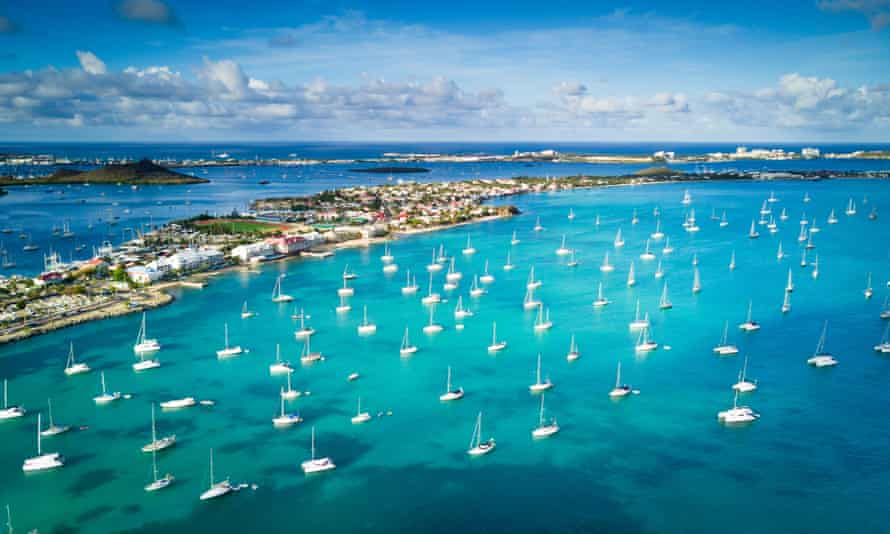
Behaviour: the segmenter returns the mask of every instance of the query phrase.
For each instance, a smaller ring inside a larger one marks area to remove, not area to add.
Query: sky
[[[877,142],[890,140],[890,0],[809,0],[725,2],[694,0],[612,2],[553,0],[549,2],[454,0],[448,2],[312,0],[305,1],[71,0],[0,1],[0,141],[326,141],[766,141]]]

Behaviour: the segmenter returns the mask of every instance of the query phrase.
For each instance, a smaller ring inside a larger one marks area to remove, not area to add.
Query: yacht
[[[464,390],[462,387],[452,388],[451,377],[451,366],[448,366],[447,374],[446,389],[444,393],[439,396],[439,400],[444,402],[449,401],[457,400],[463,398],[464,394]]]
[[[599,282],[598,287],[597,299],[593,302],[593,306],[599,308],[609,305],[611,301],[604,297],[603,290],[603,286],[602,282]]]
[[[567,361],[571,362],[576,360],[580,358],[580,352],[575,340],[575,334],[573,333],[571,337],[569,350],[566,357]]]
[[[481,437],[482,412],[479,412],[471,439],[469,447],[467,451],[468,455],[473,456],[481,456],[490,453],[495,449],[496,443],[494,439],[490,438],[484,442],[482,442]]]
[[[108,393],[106,386],[104,371],[100,372],[101,380],[101,384],[102,392],[100,395],[93,397],[94,402],[98,404],[106,404],[111,402],[116,401],[122,398],[122,394],[119,392]]]
[[[740,393],[745,393],[752,392],[757,389],[756,381],[752,382],[747,379],[747,367],[748,359],[746,355],[743,366],[739,373],[738,380],[732,387],[732,389]]]
[[[287,400],[293,400],[301,396],[301,391],[293,389],[292,384],[292,373],[288,373],[286,376],[287,384],[287,389],[281,388],[280,393],[280,398]]]
[[[158,477],[157,458],[157,451],[152,449],[152,470],[153,478],[152,482],[145,486],[144,489],[147,492],[152,492],[164,489],[170,486],[176,478],[173,475],[168,473],[163,477]]]
[[[555,418],[551,418],[550,422],[545,422],[544,415],[544,396],[542,393],[539,414],[538,426],[532,431],[532,438],[544,438],[552,436],[559,432],[560,428]]]
[[[856,214],[856,208],[854,200],[851,197],[848,202],[847,209],[846,207],[845,213],[847,216],[851,216]]]
[[[640,255],[640,259],[644,261],[653,261],[656,257],[650,250],[650,241],[651,240],[647,239],[645,247],[645,251]]]
[[[806,249],[804,249],[801,256],[800,267],[803,268],[807,267],[809,263],[808,262]]]
[[[397,264],[395,263],[388,263],[383,266],[382,271],[383,273],[387,274],[391,274],[397,272],[399,268]]]
[[[363,305],[363,318],[362,323],[358,326],[357,330],[360,335],[368,335],[376,333],[377,328],[375,324],[369,322],[367,315],[367,305]]]
[[[200,496],[200,500],[208,500],[224,496],[234,491],[234,489],[228,478],[220,482],[214,482],[214,472],[213,449],[210,449],[210,485]]]
[[[369,412],[361,412],[361,399],[359,396],[357,407],[357,411],[356,415],[351,418],[351,424],[361,424],[370,421],[372,418]]]
[[[244,301],[243,304],[241,314],[241,318],[244,319],[248,319],[255,316],[255,313],[249,310],[247,301]]]
[[[806,191],[805,194],[803,198],[803,202],[806,203],[808,203],[812,200]]]
[[[776,196],[775,198],[774,191],[773,193],[771,190],[770,195],[767,200],[768,203],[774,203],[779,201],[779,200]]]
[[[444,244],[440,244],[439,247],[437,256],[434,256],[434,260],[436,263],[444,265],[444,264],[448,263],[451,258],[448,257],[444,248]]]
[[[433,276],[430,272],[429,280],[428,291],[427,295],[422,298],[421,302],[426,305],[439,303],[441,301],[441,297],[439,293],[433,292]]]
[[[647,352],[656,350],[658,348],[658,344],[649,338],[650,327],[647,326],[641,330],[635,347],[635,352]]]
[[[507,344],[506,340],[498,340],[497,335],[496,326],[496,322],[493,322],[492,335],[492,339],[491,344],[487,347],[488,352],[497,352],[502,350],[506,348]]]
[[[523,301],[523,309],[528,310],[536,309],[542,305],[541,301],[534,299],[534,289],[527,289]]]
[[[719,224],[719,227],[724,228],[722,227],[727,227],[729,224],[727,219],[725,210],[724,210],[721,217]]]
[[[668,294],[668,286],[666,281],[663,286],[663,290],[660,298],[659,305],[659,309],[664,310],[670,309],[673,307],[672,303],[669,299]]]
[[[404,357],[409,356],[417,352],[418,349],[417,346],[411,344],[409,338],[409,328],[406,326],[405,332],[403,336],[400,348],[400,356]]]
[[[739,392],[736,391],[732,408],[727,410],[718,412],[717,417],[719,422],[726,424],[742,424],[752,422],[759,418],[759,414],[753,411],[750,407],[744,406],[738,406],[737,402]]]
[[[790,219],[785,208],[782,208],[779,218],[783,221]]]
[[[463,307],[462,296],[459,296],[457,304],[455,308],[454,315],[455,319],[460,320],[474,315],[472,311]]]
[[[545,391],[551,389],[553,385],[549,378],[543,381],[542,382],[541,375],[541,353],[538,354],[536,373],[536,382],[528,387],[531,393],[537,393]]]
[[[571,250],[566,247],[566,237],[564,233],[562,236],[562,241],[560,247],[556,250],[555,254],[558,256],[565,256],[570,254]]]
[[[284,303],[293,301],[293,297],[289,295],[282,293],[282,280],[285,276],[284,274],[280,274],[276,279],[276,283],[273,289],[272,298],[272,302],[277,303]]]
[[[160,403],[160,407],[165,410],[172,410],[186,408],[195,406],[197,403],[195,397],[183,397],[185,398],[180,398],[162,402]]]
[[[806,242],[809,238],[809,236],[807,232],[806,231],[806,227],[802,226],[799,234],[796,240],[800,243]]]
[[[610,272],[614,271],[614,267],[609,261],[609,254],[608,250],[605,254],[604,259],[600,267],[600,272]]]
[[[304,341],[304,346],[302,350],[300,360],[303,365],[308,365],[313,363],[322,359],[321,353],[316,351],[312,351],[310,342],[311,338],[307,337]]]
[[[575,249],[571,249],[571,255],[568,262],[566,264],[567,267],[577,267],[580,263],[576,258],[576,253]]]
[[[28,458],[23,462],[22,469],[25,472],[34,472],[59,468],[64,466],[64,458],[58,453],[43,453],[41,441],[41,414],[38,412],[37,425],[37,456]]]
[[[738,347],[728,342],[728,329],[729,325],[728,320],[726,320],[724,326],[723,334],[720,343],[712,351],[721,356],[728,356],[737,354],[739,351]]]
[[[554,325],[550,319],[549,308],[545,310],[542,304],[538,306],[538,312],[536,320],[534,326],[534,331],[536,332],[548,330]]]
[[[479,277],[479,281],[484,284],[490,284],[495,281],[494,276],[489,273],[489,263],[486,258],[484,265],[483,274]]]
[[[462,272],[456,271],[455,266],[455,259],[451,258],[449,269],[446,275],[446,280],[449,282],[456,282],[462,279]]]
[[[635,262],[631,261],[629,269],[626,283],[628,287],[633,287],[636,283],[635,278],[635,274],[634,263]]]
[[[335,469],[337,467],[329,457],[316,458],[315,433],[315,428],[313,425],[311,432],[311,458],[301,463],[301,468],[305,474],[310,474],[322,472]]]
[[[487,293],[487,290],[479,285],[478,275],[474,275],[472,285],[469,293],[471,297],[477,298]]]
[[[655,279],[659,279],[663,278],[665,273],[662,266],[662,262],[663,261],[659,260],[656,267],[654,274]]]
[[[276,355],[275,362],[269,366],[269,370],[270,374],[275,375],[292,372],[292,368],[288,362],[284,362],[281,360],[280,349],[280,344],[276,344]]]
[[[745,322],[744,322],[739,325],[739,329],[740,329],[746,332],[751,332],[759,330],[761,328],[760,324],[752,319],[752,302],[750,299],[749,302],[748,309]]]
[[[617,231],[616,236],[613,243],[615,248],[619,248],[624,246],[625,242],[621,234],[621,228],[619,227]]]
[[[636,301],[635,310],[635,314],[634,319],[629,325],[630,330],[638,330],[649,326],[649,321],[648,314],[642,317],[640,313],[640,302],[639,297]]]
[[[416,294],[418,290],[418,286],[416,281],[416,277],[412,277],[410,270],[406,274],[406,285],[401,288],[401,293],[404,295],[411,295]]]
[[[462,254],[467,255],[471,255],[476,253],[476,248],[473,247],[471,243],[470,234],[469,236],[468,234],[467,239],[466,247],[462,250]]]
[[[435,322],[434,316],[436,305],[429,306],[429,320],[427,325],[423,327],[423,332],[426,334],[435,334],[439,333],[443,330],[443,326]]]
[[[52,404],[51,399],[47,399],[48,407],[49,426],[45,430],[41,428],[40,431],[40,435],[44,437],[48,437],[62,434],[71,430],[71,427],[66,425],[56,425],[53,419]]]
[[[816,254],[814,261],[812,265],[813,268],[811,272],[811,275],[814,280],[819,278],[819,260],[818,262],[819,257],[818,254]]]
[[[622,398],[630,394],[634,391],[630,385],[624,384],[621,383],[621,362],[619,361],[617,365],[616,380],[614,388],[608,393],[611,398]]]
[[[224,348],[215,352],[218,358],[226,358],[236,356],[242,354],[243,350],[241,346],[230,346],[229,341],[228,327],[227,323],[224,323]]]
[[[670,242],[669,237],[666,237],[665,245],[662,250],[662,253],[665,255],[671,254],[675,249],[670,244]]]
[[[310,336],[314,335],[315,329],[310,326],[306,326],[305,321],[306,315],[301,307],[300,316],[300,328],[295,331],[294,335],[296,340],[300,340]]]
[[[176,435],[174,434],[158,439],[156,430],[155,407],[154,403],[151,404],[151,417],[152,425],[151,442],[145,445],[141,449],[143,453],[158,452],[176,445]]]
[[[146,313],[143,312],[140,329],[137,335],[137,339],[133,349],[137,355],[146,354],[159,351],[162,347],[156,339],[151,339],[147,337],[147,327],[146,329],[147,320]]]
[[[827,329],[827,321],[825,321],[814,355],[807,360],[807,363],[816,367],[828,367],[837,365],[837,360],[829,353],[825,351],[825,345]]]
[[[85,363],[75,361],[75,355],[73,345],[73,341],[69,345],[69,353],[65,369],[64,371],[67,376],[70,376],[90,372],[90,367]]]

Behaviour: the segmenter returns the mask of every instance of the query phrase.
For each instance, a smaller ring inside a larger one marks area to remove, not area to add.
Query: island
[[[11,176],[0,176],[0,186],[8,186],[62,184],[104,184],[145,185],[180,185],[206,183],[210,181],[208,180],[172,171],[147,159],[143,159],[137,162],[127,163],[112,163],[92,170],[84,171],[67,168],[61,168],[47,176],[31,178],[15,178]]]
[[[380,167],[356,168],[350,169],[350,172],[370,173],[391,174],[427,173],[431,171],[429,169],[421,167],[397,166],[382,166]]]

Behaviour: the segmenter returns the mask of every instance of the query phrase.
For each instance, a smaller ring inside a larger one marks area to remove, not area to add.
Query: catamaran
[[[548,376],[547,380],[542,381],[541,376],[541,362],[542,356],[540,352],[537,359],[536,376],[536,381],[529,386],[529,390],[533,393],[537,393],[545,391],[550,389],[554,386]]]
[[[404,357],[409,356],[417,352],[418,349],[417,346],[411,344],[409,338],[409,328],[406,326],[404,335],[403,336],[400,348],[400,356]]]
[[[38,412],[37,425],[37,456],[25,459],[22,466],[23,472],[33,472],[59,468],[64,466],[64,458],[58,453],[48,453],[44,454],[42,451],[41,436],[41,414]]]
[[[526,285],[527,289],[532,290],[536,289],[542,285],[541,281],[535,279],[534,270],[534,266],[531,266],[530,269],[527,283]]]
[[[300,318],[300,328],[295,331],[294,335],[296,340],[300,340],[310,336],[314,335],[315,329],[310,326],[306,326],[305,322],[306,316],[301,307]]]
[[[506,348],[507,344],[506,340],[497,340],[496,322],[493,322],[492,335],[492,339],[491,344],[487,347],[488,352],[497,352]]]
[[[614,271],[614,267],[609,261],[609,252],[606,250],[603,261],[600,267],[600,272],[610,272]]]
[[[621,228],[619,227],[617,231],[616,236],[613,243],[615,248],[619,248],[624,246],[625,242],[621,234]]]
[[[837,365],[837,360],[829,353],[825,351],[825,345],[827,329],[827,321],[825,321],[823,327],[814,355],[807,360],[807,363],[816,367],[828,367]]]
[[[870,271],[867,276],[867,283],[863,293],[866,299],[870,299],[873,295],[872,282],[872,274]]]
[[[93,398],[94,402],[98,404],[106,404],[121,399],[122,394],[119,392],[108,393],[105,378],[104,371],[100,372],[102,393],[99,395]]]
[[[361,398],[359,396],[357,406],[357,411],[356,415],[351,418],[351,424],[361,424],[371,420],[372,418],[369,412],[362,412],[361,407]]]
[[[721,356],[736,355],[739,351],[738,347],[728,342],[728,329],[729,325],[728,320],[725,321],[723,333],[720,343],[712,351]]]
[[[215,352],[218,358],[226,358],[236,356],[242,354],[243,350],[241,346],[230,346],[229,341],[228,325],[224,322],[224,348]]]
[[[512,234],[511,243],[513,246],[517,245],[521,242],[520,241],[517,237],[517,234],[515,230],[514,230]]]
[[[473,316],[473,312],[470,310],[463,307],[462,296],[459,296],[457,304],[455,308],[454,315],[455,319],[460,320],[467,317]]]
[[[611,301],[604,297],[603,290],[603,286],[602,282],[599,282],[598,287],[597,299],[593,302],[593,306],[598,308],[603,307],[611,303]]]
[[[367,315],[367,305],[363,305],[363,316],[362,323],[358,326],[357,330],[360,335],[367,335],[374,334],[377,328],[375,324],[369,322]]]
[[[752,319],[752,300],[749,300],[749,303],[745,322],[744,322],[739,325],[739,329],[740,329],[746,332],[751,332],[759,330],[761,328],[760,324]]]
[[[174,434],[158,439],[156,429],[155,406],[152,402],[151,409],[151,420],[152,424],[151,431],[151,442],[145,445],[141,449],[143,453],[158,452],[176,445],[176,435]]]
[[[418,286],[416,282],[416,277],[412,277],[410,269],[406,272],[406,285],[401,288],[401,293],[404,295],[411,295],[415,294],[418,290]]]
[[[146,313],[143,313],[141,323],[140,329],[137,335],[137,339],[133,349],[136,354],[140,355],[159,351],[162,347],[156,339],[149,339],[147,336],[146,319]]]
[[[634,391],[630,385],[621,383],[621,362],[619,361],[617,365],[616,380],[614,388],[609,392],[609,397],[614,398],[622,398],[634,392]]]
[[[638,297],[635,306],[635,313],[634,320],[629,323],[629,330],[638,330],[649,326],[648,314],[642,317],[640,311],[640,301]]]
[[[657,343],[649,338],[650,327],[648,326],[641,330],[635,347],[635,352],[647,352],[655,350],[658,348],[658,343]]]
[[[549,308],[545,310],[542,303],[538,307],[538,312],[533,329],[536,332],[548,330],[554,325],[550,319]]]
[[[644,261],[650,261],[655,259],[656,257],[654,253],[650,252],[650,241],[651,240],[647,239],[645,247],[645,251],[640,255],[640,259]]]
[[[740,424],[752,422],[759,418],[760,415],[747,406],[738,406],[737,402],[739,393],[737,390],[734,396],[733,407],[730,409],[718,412],[717,417],[719,422],[726,424]]]
[[[216,483],[214,481],[214,472],[213,449],[210,449],[210,485],[200,496],[200,500],[207,500],[217,498],[231,493],[234,489],[228,478],[220,482]]]
[[[433,276],[430,272],[428,290],[428,294],[422,298],[421,302],[424,304],[435,304],[440,302],[441,300],[440,294],[433,291]]]
[[[462,273],[455,269],[455,259],[451,258],[449,269],[446,275],[446,281],[451,282],[456,282],[462,279]]]
[[[566,236],[567,235],[563,234],[561,244],[559,248],[555,252],[557,256],[562,256],[569,255],[572,251],[566,247]]]
[[[737,382],[732,387],[732,389],[740,393],[746,393],[751,392],[757,389],[756,381],[752,382],[747,379],[747,369],[748,357],[746,356],[744,360],[743,366],[739,373]]]
[[[629,269],[626,283],[628,287],[633,287],[636,283],[635,278],[635,274],[634,263],[635,262],[631,261]]]
[[[243,303],[241,314],[241,318],[243,319],[247,319],[255,316],[255,313],[249,310],[247,301],[245,300]]]
[[[337,467],[329,457],[316,458],[315,433],[315,428],[313,425],[311,432],[311,458],[301,463],[301,468],[305,474],[311,474],[331,470]]]
[[[467,451],[468,455],[473,456],[479,456],[487,454],[491,452],[495,449],[496,443],[494,439],[490,438],[484,442],[481,441],[482,419],[482,412],[479,412],[471,439],[469,447]]]
[[[477,298],[487,293],[487,290],[479,285],[478,275],[474,275],[472,285],[469,293],[471,297]]]
[[[282,293],[282,280],[285,276],[283,273],[276,278],[276,282],[272,294],[272,302],[277,303],[284,303],[293,301],[293,297],[289,295]]]
[[[446,388],[444,393],[439,396],[439,401],[450,401],[457,400],[463,398],[464,394],[464,390],[462,387],[452,388],[451,377],[451,366],[448,366],[447,371],[447,375]]]
[[[560,428],[554,416],[549,422],[545,422],[544,415],[544,396],[542,393],[540,407],[538,425],[532,432],[532,438],[544,438],[549,437],[559,432]]]
[[[471,255],[476,253],[476,248],[472,246],[471,241],[470,235],[468,233],[467,238],[466,247],[462,250],[462,254],[467,255]]]
[[[48,408],[49,426],[45,430],[41,428],[40,431],[40,436],[47,437],[58,435],[69,431],[71,427],[67,425],[56,425],[53,419],[52,404],[51,399],[48,399]]]
[[[664,310],[671,309],[673,306],[668,296],[668,286],[666,281],[663,286],[663,290],[659,302],[659,309]]]
[[[302,350],[301,357],[300,359],[302,364],[306,365],[311,364],[322,359],[322,354],[319,352],[312,352],[310,342],[311,338],[307,337],[304,341],[304,346]]]
[[[68,376],[90,372],[90,367],[86,363],[76,362],[74,353],[73,342],[69,343],[69,354],[64,372]]]
[[[506,271],[510,271],[514,269],[515,265],[511,262],[511,255],[509,251],[507,253],[506,261],[502,268]]]
[[[576,360],[580,358],[580,352],[575,340],[575,334],[573,333],[571,337],[569,350],[566,357],[567,361],[571,362]]]
[[[484,284],[490,284],[494,282],[494,276],[489,273],[489,263],[486,258],[484,265],[483,274],[479,277],[479,281]]]
[[[427,334],[436,334],[442,331],[445,328],[440,324],[436,323],[434,317],[436,307],[437,306],[433,305],[429,307],[429,320],[427,325],[423,327],[423,332]]]

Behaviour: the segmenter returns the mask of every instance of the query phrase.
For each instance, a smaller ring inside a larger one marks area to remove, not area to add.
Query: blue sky
[[[0,139],[9,140],[475,140],[880,141],[890,138],[890,0],[825,0],[723,3],[684,0],[670,2],[450,2],[446,3],[310,1],[304,2],[133,0],[0,2]]]

